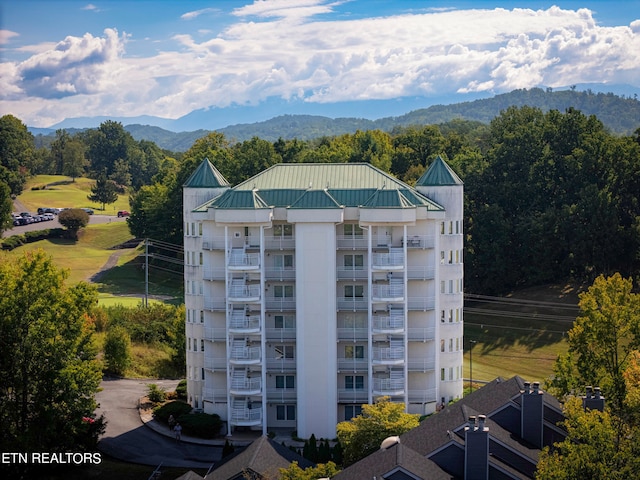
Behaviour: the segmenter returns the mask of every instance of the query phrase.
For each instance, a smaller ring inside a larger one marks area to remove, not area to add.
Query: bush
[[[178,384],[175,391],[176,391],[177,397],[178,399],[185,400],[186,402],[187,396],[187,381],[183,378]]]
[[[148,396],[151,402],[155,404],[164,402],[166,398],[166,394],[165,390],[152,383],[148,385]]]
[[[88,224],[90,219],[89,214],[84,210],[76,208],[64,210],[58,214],[58,222],[65,227],[66,227],[72,237],[77,239],[77,232]]]
[[[177,420],[183,427],[183,433],[202,438],[215,438],[219,433],[222,427],[223,423],[218,414],[194,413],[189,414],[184,414],[178,417]]]
[[[167,423],[170,415],[173,415],[174,418],[178,418],[183,415],[188,414],[192,409],[190,405],[184,402],[180,401],[174,401],[165,404],[154,409],[154,416],[159,420],[165,423]]]
[[[129,334],[123,327],[116,326],[111,328],[107,332],[104,347],[104,355],[108,371],[117,375],[123,375],[131,363],[131,340]]]

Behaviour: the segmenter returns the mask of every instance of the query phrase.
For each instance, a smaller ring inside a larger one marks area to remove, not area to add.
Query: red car
[[[130,215],[130,212],[126,211],[127,210],[117,211],[117,217],[126,217]]]

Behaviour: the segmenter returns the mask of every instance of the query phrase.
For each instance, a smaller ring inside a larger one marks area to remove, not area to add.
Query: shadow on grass
[[[146,289],[146,281],[144,257],[141,255],[134,258],[125,264],[113,267],[100,273],[94,281],[98,286],[100,292],[115,295],[145,295]],[[159,298],[171,304],[180,304],[184,302],[182,272],[168,271],[151,265],[148,281],[148,292],[150,297]]]

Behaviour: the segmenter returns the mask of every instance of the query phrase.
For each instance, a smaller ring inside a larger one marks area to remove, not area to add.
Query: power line
[[[556,309],[579,310],[579,306],[564,303],[534,300],[519,299],[486,295],[469,293],[465,293],[463,298],[473,301],[481,301],[489,303],[495,303],[508,305],[529,306],[533,306]]]

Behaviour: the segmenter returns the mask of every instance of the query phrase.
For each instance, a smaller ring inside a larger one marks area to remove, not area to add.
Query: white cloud
[[[255,104],[271,96],[303,99],[309,102],[330,102],[481,91],[500,92],[543,85],[554,87],[585,82],[637,82],[640,75],[640,20],[621,27],[600,27],[587,9],[573,11],[552,7],[546,10],[514,9],[432,11],[358,20],[316,20],[313,16],[331,11],[338,3],[325,0],[259,0],[231,12],[239,19],[222,31],[199,23],[198,31],[173,34],[174,49],[168,49],[146,58],[125,56],[126,36],[108,28],[102,37],[67,37],[64,41],[18,64],[0,65],[0,97],[8,107],[19,109],[24,101],[25,121],[32,124],[45,118],[85,115],[135,115],[146,114],[176,118],[198,108],[236,104]],[[211,9],[205,9],[183,15],[182,19],[196,18]],[[33,107],[33,98],[41,99],[41,110]],[[195,40],[191,33],[205,40]]]
[[[9,30],[0,29],[0,45],[3,45],[8,43],[11,39],[11,38],[19,36],[18,32],[14,32]]]
[[[184,20],[192,20],[202,15],[212,13],[219,12],[220,10],[216,8],[204,8],[206,9],[202,9],[188,12],[182,15],[181,16],[180,18]]]

